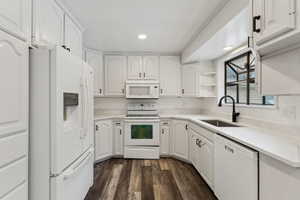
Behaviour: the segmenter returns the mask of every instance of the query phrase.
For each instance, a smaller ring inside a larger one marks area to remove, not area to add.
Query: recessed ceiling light
[[[223,49],[226,51],[228,51],[233,49],[233,47],[232,46],[228,46]]]
[[[147,39],[147,35],[145,34],[139,34],[138,37],[138,39],[143,40]]]

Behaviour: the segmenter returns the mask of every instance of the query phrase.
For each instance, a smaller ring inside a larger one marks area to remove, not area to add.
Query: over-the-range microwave
[[[129,99],[158,99],[159,97],[159,82],[157,81],[150,81],[132,80],[128,80],[130,81],[126,81],[126,98]]]

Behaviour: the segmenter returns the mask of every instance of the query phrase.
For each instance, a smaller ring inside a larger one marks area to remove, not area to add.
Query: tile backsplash
[[[200,114],[201,108],[201,100],[196,98],[175,98],[177,97],[171,98],[172,97],[168,98],[161,98],[155,101],[157,101],[160,114]],[[120,114],[126,114],[127,109],[127,105],[128,103],[133,101],[134,100],[128,100],[124,98],[95,98],[95,115],[99,115]],[[143,102],[148,101],[150,100],[136,100],[134,101]]]

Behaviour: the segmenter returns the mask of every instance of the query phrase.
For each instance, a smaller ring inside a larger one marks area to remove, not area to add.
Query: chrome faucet
[[[235,103],[236,105],[235,100],[232,96],[226,95],[227,96],[222,96],[224,97],[220,98],[218,105],[220,108],[222,105],[222,103],[223,99],[230,98],[232,100],[233,104],[232,120],[232,122],[237,122],[237,117],[241,114],[237,112],[236,113],[235,105]]]

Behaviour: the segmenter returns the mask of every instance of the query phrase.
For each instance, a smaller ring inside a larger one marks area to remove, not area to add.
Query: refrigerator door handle
[[[84,122],[85,124],[85,100],[86,102],[85,97],[85,83],[82,77],[81,80],[81,113],[82,111],[81,116],[81,128],[80,137],[82,140],[83,136],[85,127]]]
[[[88,154],[76,167],[66,171],[64,174],[64,175],[63,179],[66,180],[71,178],[75,176],[73,175],[77,175],[75,174],[81,170],[79,169],[82,169],[87,163],[88,165],[88,160],[89,160],[92,154],[90,151]]]

